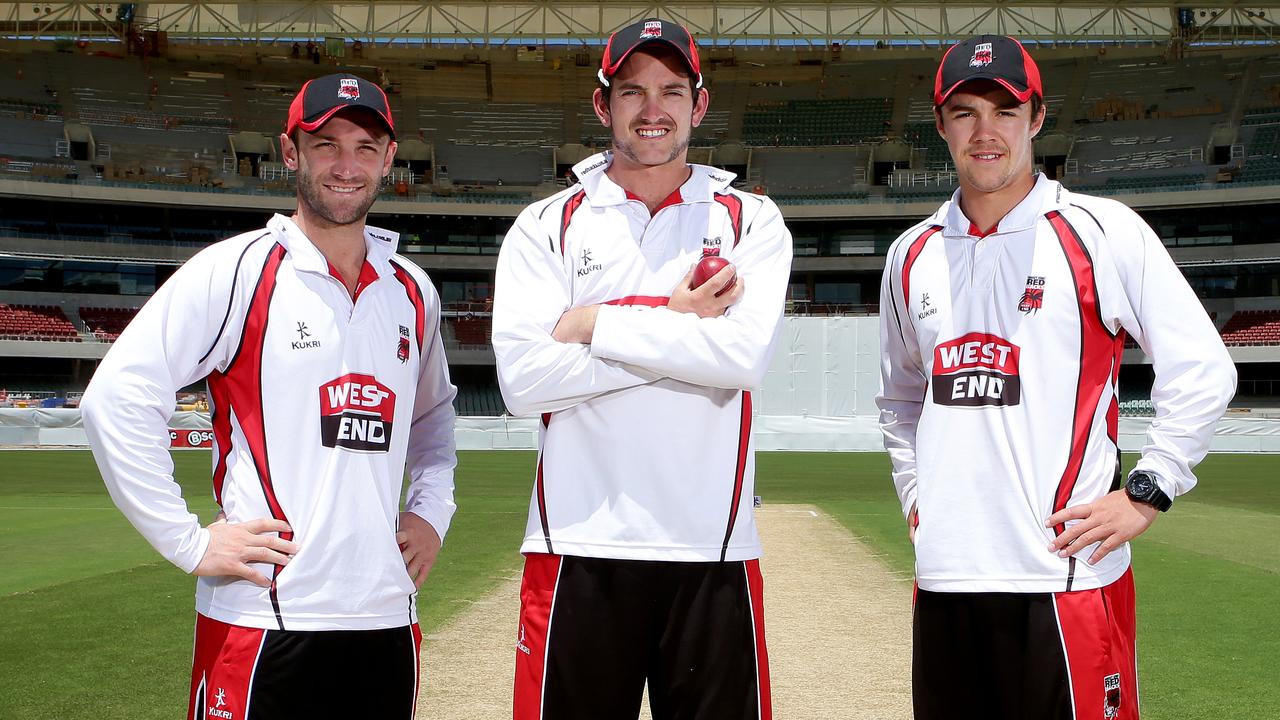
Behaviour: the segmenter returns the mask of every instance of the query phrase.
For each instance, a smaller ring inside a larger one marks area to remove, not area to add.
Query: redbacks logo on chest
[[[409,358],[410,352],[410,342],[409,329],[405,326],[399,324],[399,336],[397,350],[397,358],[402,364],[406,363]]]
[[[1018,310],[1023,313],[1028,315],[1037,313],[1043,306],[1045,287],[1045,278],[1041,276],[1028,276],[1025,290],[1019,301]]]
[[[395,393],[371,376],[362,374],[348,374],[327,383],[320,388],[321,427],[322,445],[332,448],[340,447],[363,452],[386,452],[389,448],[395,405]]]
[[[932,371],[933,402],[940,405],[970,407],[1018,405],[1020,401],[1019,347],[996,335],[974,332],[936,346]]]

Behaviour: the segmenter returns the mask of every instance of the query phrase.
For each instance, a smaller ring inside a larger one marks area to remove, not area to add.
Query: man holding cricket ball
[[[708,109],[697,49],[687,30],[669,21],[648,19],[620,29],[608,40],[593,101],[596,114],[613,135],[613,150],[588,158],[574,168],[577,184],[524,210],[504,240],[497,266],[493,335],[499,379],[507,406],[515,415],[541,415],[539,450],[526,536],[521,549],[526,557],[516,649],[515,718],[637,717],[646,680],[655,717],[742,719],[771,717],[758,558],[762,553],[753,518],[752,389],[762,383],[780,327],[790,270],[791,238],[773,201],[731,188],[732,173],[687,163],[689,137]]]

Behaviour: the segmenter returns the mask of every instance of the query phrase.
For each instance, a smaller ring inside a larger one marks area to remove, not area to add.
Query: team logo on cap
[[[654,20],[645,22],[641,35],[642,38],[649,37],[662,37],[662,22]]]
[[[993,60],[993,50],[992,43],[978,43],[975,48],[974,53],[969,63],[970,67],[984,67],[990,64]]]
[[[339,98],[350,101],[360,99],[360,94],[359,85],[357,79],[347,78],[341,78],[339,81],[338,96]]]

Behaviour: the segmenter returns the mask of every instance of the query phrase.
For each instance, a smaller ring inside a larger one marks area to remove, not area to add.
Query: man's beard
[[[325,202],[322,195],[324,191],[321,183],[305,170],[301,170],[298,175],[297,185],[301,199],[311,213],[332,225],[341,226],[362,223],[369,210],[376,200],[378,189],[378,183],[366,183],[365,191],[353,195],[363,196],[359,204],[348,209],[335,207]]]
[[[626,157],[638,165],[650,165],[655,163],[647,163],[641,160],[635,150],[631,142],[621,140],[616,137],[613,140],[613,145],[616,152]],[[680,141],[674,144],[671,152],[668,158],[662,163],[656,163],[658,165],[672,162],[679,158],[682,153],[686,151],[690,143],[691,135],[685,137]]]

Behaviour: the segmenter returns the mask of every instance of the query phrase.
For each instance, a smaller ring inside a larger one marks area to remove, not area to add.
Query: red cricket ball
[[[695,268],[691,282],[691,290],[699,287],[725,267],[731,265],[725,258],[713,255],[704,257]],[[716,294],[717,297],[731,290],[736,283],[736,272]]]

